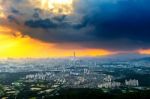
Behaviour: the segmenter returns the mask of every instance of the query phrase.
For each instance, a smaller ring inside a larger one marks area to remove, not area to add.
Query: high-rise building
[[[139,86],[139,81],[134,79],[135,80],[130,79],[129,81],[127,80],[125,80],[125,85],[128,86]]]
[[[74,57],[75,59],[76,57],[76,52],[73,53]]]

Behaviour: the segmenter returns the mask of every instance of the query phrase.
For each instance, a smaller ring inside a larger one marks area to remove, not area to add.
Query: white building
[[[117,88],[121,86],[121,83],[119,82],[108,82],[98,85],[98,88]]]
[[[139,81],[134,79],[135,80],[129,79],[131,80],[125,80],[125,85],[128,86],[139,86]]]

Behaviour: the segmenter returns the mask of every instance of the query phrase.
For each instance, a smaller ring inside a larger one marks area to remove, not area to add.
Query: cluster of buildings
[[[45,72],[47,73],[39,73],[26,75],[25,79],[30,80],[46,80],[50,78],[55,76],[55,75],[49,72]]]
[[[127,80],[126,79],[124,84],[123,84],[119,82],[113,81],[111,76],[108,75],[105,79],[104,77],[104,83],[98,85],[98,88],[117,88],[126,86],[131,87],[138,87],[139,85],[139,81],[134,79],[132,80],[133,79]]]
[[[89,70],[84,68],[82,73],[78,72],[79,73],[62,72],[56,72],[56,73],[54,72],[50,73],[52,72],[40,73],[30,74],[25,76],[25,80],[32,81],[47,81],[51,82],[52,81],[56,82],[60,82],[61,85],[62,83],[65,87],[80,88],[95,88],[97,86],[99,88],[111,88],[128,87],[134,87],[139,86],[139,81],[134,79],[132,80],[133,79],[127,80],[125,80],[125,83],[123,83],[115,81],[115,77],[111,76],[112,75],[108,75],[104,74],[106,75],[91,73],[89,75]]]
[[[128,86],[139,86],[139,81],[134,79],[133,80],[131,79],[129,80],[125,80],[125,85]]]
[[[98,85],[98,88],[118,88],[122,85],[121,84],[120,82],[108,82]]]

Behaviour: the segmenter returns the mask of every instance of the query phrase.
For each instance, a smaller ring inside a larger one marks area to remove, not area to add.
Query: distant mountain
[[[132,60],[135,61],[142,62],[140,61],[145,62],[150,62],[150,57],[145,57],[143,58]]]
[[[122,61],[135,60],[139,60],[143,59],[146,60],[144,59],[150,60],[150,55],[147,55],[135,53],[120,53],[122,54],[118,54],[107,56],[101,58],[103,59],[107,59],[117,61]]]

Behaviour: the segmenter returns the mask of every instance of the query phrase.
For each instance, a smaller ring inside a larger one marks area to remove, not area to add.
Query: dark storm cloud
[[[23,31],[24,35],[28,35],[34,38],[42,40],[42,41],[58,43],[58,44],[63,43],[75,43],[82,46],[86,47],[95,48],[105,48],[115,50],[129,50],[134,49],[132,50],[143,48],[150,48],[150,38],[149,40],[150,34],[150,5],[149,7],[150,1],[148,0],[89,0],[83,1],[85,0],[81,0],[75,4],[75,10],[74,15],[70,16],[64,15],[66,16],[58,16],[48,17],[44,15],[43,16],[43,11],[41,9],[30,6],[32,9],[29,10],[28,15],[32,15],[29,17],[25,16],[25,20],[21,22],[26,26],[24,29],[20,29]],[[12,14],[16,14],[20,12],[24,12],[29,9],[23,8],[22,10],[18,9],[16,10],[12,10]],[[20,16],[24,17],[23,14]],[[25,0],[21,0],[22,2]],[[39,10],[34,10],[37,9]]]
[[[146,48],[150,47],[150,38],[149,40],[150,32],[150,9],[149,5],[150,1],[143,0],[131,0],[129,1],[121,1],[116,4],[111,5],[109,4],[105,4],[103,5],[99,8],[91,15],[86,15],[85,20],[87,24],[87,25],[91,25],[95,27],[95,31],[92,32],[91,35],[95,35],[97,37],[96,39],[100,42],[107,42],[102,44],[102,46],[104,46],[108,48],[127,49]],[[101,12],[99,13],[98,14],[98,9]]]
[[[19,25],[19,21],[18,20],[15,16],[11,15],[10,14],[7,18],[9,22],[12,22]]]
[[[30,20],[25,22],[25,26],[26,25],[33,28],[41,28],[45,29],[50,28],[54,28],[58,27],[58,25],[54,23],[50,20],[48,19],[43,19],[45,20],[38,19],[40,20]]]

